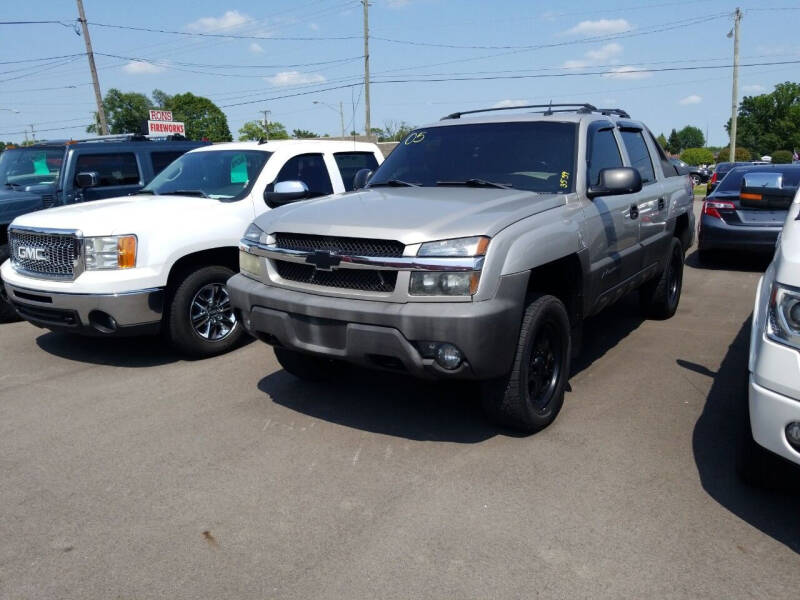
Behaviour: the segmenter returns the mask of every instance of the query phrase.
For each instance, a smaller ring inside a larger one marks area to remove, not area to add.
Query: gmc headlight
[[[424,257],[467,257],[484,256],[489,244],[490,238],[483,236],[473,236],[475,237],[461,238],[423,243],[418,251],[417,256]]]
[[[134,268],[136,264],[137,246],[137,237],[133,235],[89,237],[84,238],[84,254],[86,270],[109,270]]]
[[[268,244],[270,240],[268,234],[259,227],[254,223],[251,223],[243,235],[243,239],[253,243]]]
[[[775,283],[772,288],[768,306],[766,329],[766,336],[774,341],[800,349],[800,291],[789,289]]]

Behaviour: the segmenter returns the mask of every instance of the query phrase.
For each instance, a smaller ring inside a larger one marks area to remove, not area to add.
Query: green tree
[[[662,132],[657,138],[657,141],[662,148],[662,149],[666,149],[668,145],[668,142],[666,138]]]
[[[174,120],[184,122],[186,127],[186,137],[190,139],[201,139],[205,138],[213,142],[231,141],[232,139],[225,114],[210,99],[187,92],[167,97],[164,108],[172,111]]]
[[[384,124],[383,137],[378,139],[380,141],[399,141],[406,137],[415,127],[404,121],[387,120]]]
[[[292,129],[292,137],[296,139],[301,139],[318,138],[319,135],[311,131],[306,130],[302,129]]]
[[[699,128],[688,125],[677,132],[677,137],[679,141],[680,150],[691,148],[702,148],[705,144],[705,139],[702,132]]]
[[[737,143],[752,149],[760,156],[780,148],[800,148],[800,83],[784,82],[776,86],[773,92],[756,96],[746,96],[740,104],[737,123]],[[725,129],[730,133],[730,120]]]
[[[752,160],[752,155],[751,151],[744,147],[737,145],[735,157],[737,162],[746,162]],[[730,152],[730,147],[725,147],[717,154],[717,162],[729,162]]]
[[[793,153],[787,150],[775,150],[771,155],[773,164],[791,164],[793,157]]]
[[[680,159],[691,165],[710,164],[714,162],[714,155],[709,149],[696,147],[698,148],[688,148],[683,151],[680,156]]]
[[[680,142],[677,131],[673,128],[669,136],[666,148],[669,153],[674,154],[679,154],[681,149]]]
[[[109,129],[109,133],[113,134],[136,133],[141,131],[143,123],[148,119],[149,111],[153,106],[152,102],[146,95],[133,92],[122,92],[115,88],[110,88],[102,101]],[[100,133],[98,114],[94,112],[94,124],[87,127],[87,133]]]
[[[155,108],[166,108],[172,97],[159,89],[154,89],[151,94],[152,100]]]
[[[239,141],[267,139],[274,140],[289,139],[289,136],[284,126],[279,122],[269,122],[269,136],[262,122],[258,121],[247,121],[239,130]]]

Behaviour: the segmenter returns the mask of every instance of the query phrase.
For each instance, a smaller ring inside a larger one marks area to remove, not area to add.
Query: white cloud
[[[530,103],[526,100],[516,99],[504,99],[492,105],[492,108],[501,108],[522,106]]]
[[[643,72],[632,66],[622,66],[613,68],[610,72],[604,73],[602,76],[606,78],[617,79],[624,79],[628,80],[643,79],[652,77],[652,72]]]
[[[567,31],[568,34],[588,36],[612,34],[623,32],[634,28],[626,19],[600,19],[593,21],[582,21]]]
[[[319,74],[309,73],[303,73],[296,71],[285,71],[280,72],[273,76],[263,78],[269,83],[274,86],[281,87],[295,85],[314,83],[321,83],[327,80],[325,77]]]
[[[613,63],[619,62],[614,58],[622,54],[623,48],[621,44],[615,43],[610,43],[596,49],[587,51],[584,55],[584,58],[578,59],[568,60],[563,63],[563,67],[569,69],[578,69],[587,67],[592,65],[610,61]]]
[[[698,104],[702,102],[702,97],[696,94],[692,94],[679,100],[679,104],[683,105],[687,105]]]
[[[261,45],[256,42],[252,42],[249,46],[249,48],[250,52],[258,54],[264,53],[264,49]]]
[[[236,10],[229,10],[219,17],[205,17],[188,24],[186,27],[189,31],[198,32],[207,32],[221,30],[229,30],[238,28],[253,20],[248,16],[243,14]]]
[[[150,74],[159,73],[165,70],[163,66],[149,62],[141,61],[130,61],[121,68],[125,73],[137,75],[140,74]]]
[[[742,88],[745,93],[760,94],[766,92],[766,88],[764,86],[757,84],[753,84],[751,85],[746,85]]]

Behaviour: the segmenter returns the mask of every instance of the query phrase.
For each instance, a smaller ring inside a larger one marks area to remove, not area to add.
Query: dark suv
[[[175,159],[190,150],[207,144],[177,137],[155,138],[133,135],[99,137],[87,140],[65,140],[37,143],[29,146],[8,148],[0,155],[0,264],[8,258],[7,227],[19,215],[50,207],[120,196],[137,192]],[[4,297],[4,288],[0,282],[0,322],[15,319],[15,313]]]

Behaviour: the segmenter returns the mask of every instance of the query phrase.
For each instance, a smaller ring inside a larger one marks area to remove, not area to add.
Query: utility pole
[[[269,124],[268,115],[272,112],[268,110],[263,110],[260,112],[262,112],[264,116],[263,120],[263,124],[265,132],[265,137],[266,135],[265,141],[269,141],[269,131],[268,126]]]
[[[79,13],[79,21],[81,22],[87,53],[96,99],[101,135],[108,135],[109,133],[105,114],[102,101],[102,97],[94,59],[90,37],[82,0],[76,0]]]
[[[739,59],[739,41],[740,23],[742,16],[741,10],[737,8],[734,14],[734,26],[733,30],[734,44],[733,78],[732,87],[732,102],[731,115],[730,138],[730,156],[729,161],[736,162],[735,152],[736,148],[737,125],[738,107],[738,81]]]
[[[364,37],[364,76],[365,108],[365,129],[368,140],[370,139],[371,133],[370,104],[370,85],[369,62],[369,34],[368,11],[369,4],[368,0],[361,0],[363,5]]]
[[[342,138],[345,138],[345,127],[344,122],[343,103],[341,100],[339,103],[340,122],[341,126],[341,134]]]
[[[32,139],[33,143],[37,142],[36,141],[34,126],[34,124],[30,124]]]

